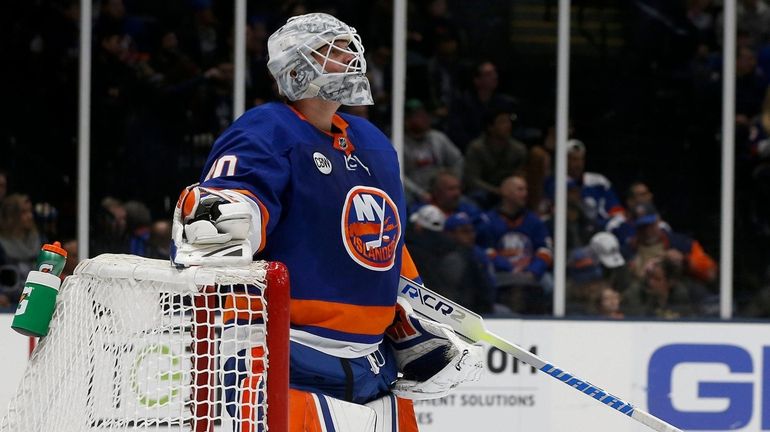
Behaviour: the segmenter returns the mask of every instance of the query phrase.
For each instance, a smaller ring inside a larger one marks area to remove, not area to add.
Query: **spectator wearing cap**
[[[417,230],[427,230],[435,232],[441,232],[444,228],[444,224],[446,220],[446,216],[440,208],[432,204],[428,204],[421,207],[414,213],[410,216],[409,220]]]
[[[466,212],[458,212],[446,218],[444,226],[444,231],[448,233],[457,243],[469,247],[476,246],[476,232],[471,218]]]
[[[405,237],[405,241],[412,259],[420,270],[422,281],[434,291],[440,292],[445,284],[441,261],[441,257],[454,247],[452,243],[443,233],[446,216],[436,205],[426,204],[410,215]]]
[[[604,279],[602,266],[598,258],[589,246],[574,248],[568,255],[567,264],[566,313],[572,315],[591,315],[596,313],[594,308],[595,300],[605,288],[611,288],[608,282]]]
[[[463,164],[463,156],[459,150],[444,133],[431,128],[431,117],[421,101],[417,99],[410,99],[405,106],[404,167],[404,185],[411,201],[430,202],[430,181],[439,171],[444,170],[451,172],[458,177],[462,176]]]
[[[596,255],[601,263],[605,268],[612,269],[625,265],[625,260],[620,252],[620,248],[618,240],[611,234],[607,232],[599,232],[592,237],[589,245],[591,249]]]
[[[603,229],[612,218],[625,218],[625,211],[613,189],[610,181],[603,175],[598,173],[585,171],[586,157],[586,146],[581,140],[573,139],[567,142],[567,173],[570,178],[575,181],[586,209],[590,212],[589,216],[594,220],[598,228]],[[546,181],[546,188],[552,200],[555,192],[555,179],[552,175]]]
[[[508,260],[513,268],[511,272],[531,281],[540,281],[552,264],[552,243],[551,238],[546,227],[537,215],[526,207],[527,201],[527,182],[522,176],[511,176],[503,181],[500,186],[501,194],[501,202],[497,208],[486,213],[488,222],[484,224],[479,236],[479,244],[494,251]]]
[[[593,236],[587,246],[573,249],[568,258],[567,275],[568,308],[571,313],[595,315],[616,319],[623,318],[623,314],[620,308],[620,295],[618,291],[624,290],[632,282],[624,259],[621,254],[618,241],[612,234],[605,232],[599,232]]]
[[[606,232],[597,232],[591,239],[588,246],[602,267],[604,280],[607,280],[614,289],[621,292],[625,290],[631,282],[631,275],[625,260],[621,253],[619,241],[613,234]]]
[[[515,174],[523,172],[527,156],[526,146],[512,137],[513,112],[502,109],[496,109],[489,112],[484,118],[484,133],[471,142],[466,153],[464,179],[466,187],[466,193],[483,207],[488,207],[499,201],[500,195],[499,187],[503,180]]]
[[[410,216],[410,222],[407,228],[406,240],[410,255],[418,268],[423,282],[433,290],[449,298],[481,312],[488,312],[491,308],[489,297],[490,288],[484,274],[480,272],[477,264],[474,260],[473,251],[444,231],[448,220],[452,230],[459,229],[459,223],[451,222],[453,217],[447,218],[439,207],[429,204],[423,206]],[[463,213],[467,219],[471,219]]]
[[[669,232],[661,228],[659,215],[654,205],[650,203],[636,205],[632,210],[634,218],[635,234],[624,246],[624,255],[629,263],[630,271],[639,278],[643,278],[648,264],[652,260],[665,258],[683,268],[684,273],[703,283],[710,283],[715,280],[717,272],[717,264],[705,251],[698,241],[676,232]]]

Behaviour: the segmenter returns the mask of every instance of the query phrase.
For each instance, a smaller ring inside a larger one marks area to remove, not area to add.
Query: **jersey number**
[[[237,162],[237,156],[233,155],[224,155],[216,160],[209,171],[205,179],[208,180],[222,176],[224,172],[226,176],[233,176],[235,173]]]

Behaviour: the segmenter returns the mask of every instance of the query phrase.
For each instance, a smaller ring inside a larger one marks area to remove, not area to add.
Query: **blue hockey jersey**
[[[590,172],[583,172],[583,178],[579,182],[568,178],[569,187],[580,187],[581,197],[589,213],[589,215],[601,228],[605,228],[608,222],[615,217],[622,217],[625,211],[615,193],[609,180],[601,174]],[[555,193],[555,176],[550,176],[545,181],[545,191],[550,199],[554,201]]]
[[[511,264],[513,272],[530,272],[539,280],[552,264],[552,240],[545,225],[534,212],[527,210],[522,210],[514,216],[507,216],[496,209],[486,212],[488,222],[479,229],[477,242],[487,248],[494,248],[498,254],[506,258]]]
[[[396,151],[385,135],[365,119],[344,114],[334,115],[332,133],[319,130],[304,119],[301,113],[283,103],[269,103],[250,110],[237,120],[215,143],[205,167],[201,185],[213,188],[237,190],[256,201],[262,215],[262,244],[253,246],[257,252],[255,258],[283,262],[289,268],[291,285],[291,336],[294,341],[339,357],[357,357],[373,352],[393,319],[399,275],[402,268],[403,229],[405,205]],[[412,278],[417,277],[407,253],[407,266]]]

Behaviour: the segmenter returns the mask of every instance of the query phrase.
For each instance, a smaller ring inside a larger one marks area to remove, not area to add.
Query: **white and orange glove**
[[[240,193],[226,190],[218,190],[192,185],[182,191],[174,212],[172,228],[172,237],[174,245],[171,254],[173,264],[182,266],[203,265],[221,266],[228,265],[248,265],[252,260],[252,249],[249,238],[254,229],[252,207]]]

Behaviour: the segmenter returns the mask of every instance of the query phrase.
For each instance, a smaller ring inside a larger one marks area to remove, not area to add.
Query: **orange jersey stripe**
[[[307,300],[291,299],[291,324],[305,326],[315,326],[341,332],[368,335],[378,335],[383,334],[386,328],[392,323],[395,312],[395,306],[363,306],[316,300]]]
[[[411,280],[415,280],[419,277],[419,273],[405,245],[402,248],[402,256],[401,275]]]

